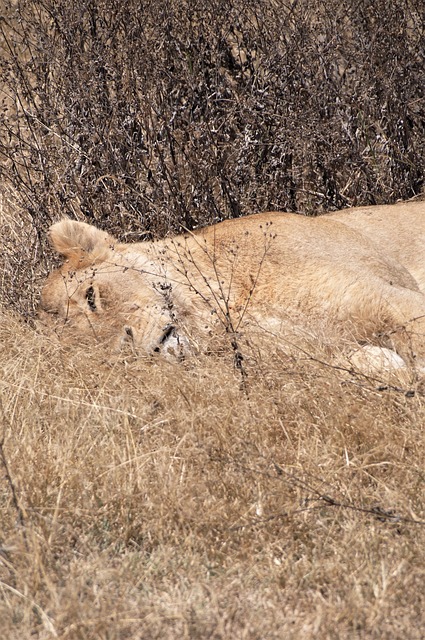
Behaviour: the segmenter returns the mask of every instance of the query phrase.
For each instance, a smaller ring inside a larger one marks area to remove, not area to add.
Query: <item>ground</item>
[[[289,354],[275,346],[261,353],[244,346],[246,380],[234,366],[232,348],[173,364],[160,358],[105,357],[99,352],[61,346],[7,312],[1,317],[0,392],[3,421],[1,447],[1,627],[5,638],[163,639],[188,638],[240,639],[422,638],[425,620],[424,563],[425,524],[424,477],[425,450],[423,432],[425,409],[420,386],[394,387],[360,376],[332,367],[326,345],[312,344],[308,353]]]

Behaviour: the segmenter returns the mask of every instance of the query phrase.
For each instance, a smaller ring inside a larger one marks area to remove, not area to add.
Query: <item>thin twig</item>
[[[28,542],[26,534],[26,522],[23,508],[21,506],[18,497],[18,493],[15,482],[12,477],[4,448],[5,438],[5,428],[0,441],[0,460],[4,469],[6,481],[9,487],[11,493],[12,503],[17,514],[17,521],[22,530],[24,541],[27,551],[29,550]],[[5,414],[2,403],[0,398],[0,411],[3,424],[10,428],[11,426]]]

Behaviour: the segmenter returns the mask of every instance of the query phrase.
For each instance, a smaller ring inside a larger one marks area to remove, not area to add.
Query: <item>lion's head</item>
[[[111,349],[117,349],[125,344],[130,345],[139,352],[160,352],[180,354],[188,343],[181,333],[173,303],[172,283],[166,280],[157,264],[153,263],[143,250],[143,244],[133,245],[122,245],[112,236],[88,224],[65,219],[50,227],[50,240],[56,251],[65,258],[64,264],[49,275],[42,291],[39,316],[63,337],[83,341],[106,341]]]

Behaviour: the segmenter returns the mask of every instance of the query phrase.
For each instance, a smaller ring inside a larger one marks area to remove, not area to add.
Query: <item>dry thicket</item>
[[[41,278],[52,263],[44,236],[50,222],[63,214],[93,222],[130,241],[264,209],[284,209],[312,213],[351,205],[389,202],[422,192],[425,162],[425,20],[423,0],[298,0],[208,0],[138,1],[96,0],[3,0],[0,18],[1,127],[0,288],[0,635],[7,640],[62,638],[68,640],[225,639],[421,639],[425,625],[425,528],[424,479],[425,458],[423,385],[391,385],[334,367],[326,344],[313,337],[306,351],[285,351],[275,344],[261,351],[243,346],[245,381],[234,367],[231,349],[175,364],[159,359],[103,354],[100,349],[67,348],[38,333],[24,319],[33,314]]]

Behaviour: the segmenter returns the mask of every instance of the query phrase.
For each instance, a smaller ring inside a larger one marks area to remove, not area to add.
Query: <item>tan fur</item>
[[[52,226],[50,233],[53,245],[66,259],[63,266],[49,276],[42,293],[41,310],[56,317],[67,334],[107,340],[112,348],[129,341],[140,351],[167,349],[183,350],[221,328],[233,332],[247,332],[254,327],[278,333],[295,318],[331,322],[336,326],[346,326],[356,340],[393,347],[405,358],[415,354],[425,359],[425,202],[410,203],[353,209],[314,218],[284,213],[265,213],[227,221],[190,233],[155,242],[121,244],[109,235],[87,224],[63,220]]]

